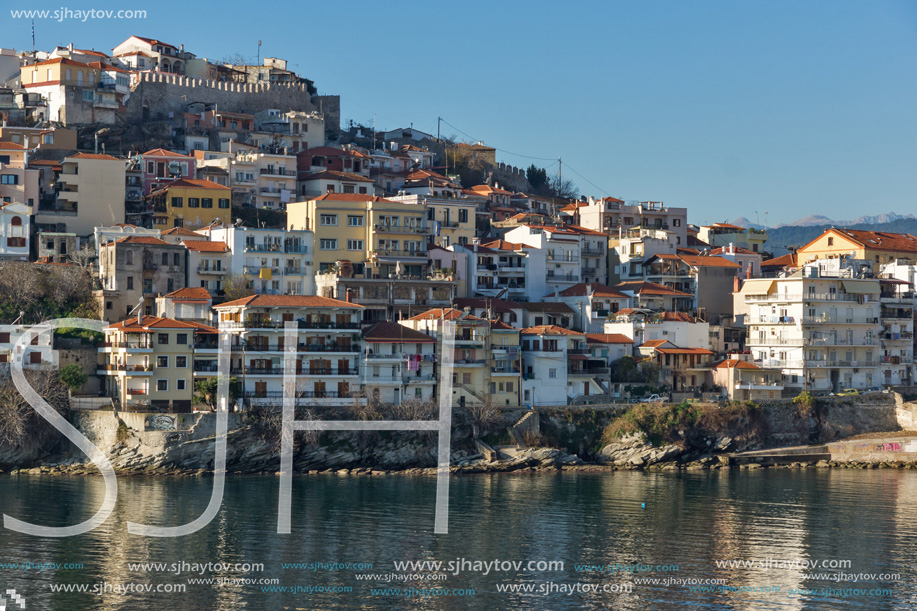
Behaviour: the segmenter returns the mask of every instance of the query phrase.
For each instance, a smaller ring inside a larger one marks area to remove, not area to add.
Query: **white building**
[[[189,240],[181,242],[187,250],[188,261],[186,266],[188,278],[187,285],[192,288],[197,287],[205,289],[212,295],[220,293],[223,289],[224,280],[231,267],[232,259],[232,254],[226,243],[221,241]]]
[[[545,325],[521,329],[523,379],[522,384],[522,404],[535,406],[544,405],[548,406],[567,405],[568,400],[582,394],[588,394],[592,376],[580,366],[574,365],[571,357],[576,356],[578,361],[585,361],[588,350],[585,334],[553,325]]]
[[[23,354],[23,363],[25,368],[59,368],[59,356],[58,351],[53,349],[53,329],[42,332],[26,346],[17,349],[16,345],[20,338],[31,329],[32,325],[14,324],[0,325],[0,366],[7,367],[19,354]]]
[[[698,320],[686,313],[680,312],[653,312],[646,310],[625,309],[618,312],[612,321],[605,322],[604,333],[623,335],[633,340],[636,346],[653,341],[668,341],[677,346],[710,349],[710,327],[709,323]]]
[[[422,401],[434,400],[436,383],[435,370],[436,338],[394,322],[380,322],[367,329],[363,334],[365,364],[362,369],[362,383],[367,397],[372,397],[386,404],[398,404],[404,400],[414,399]]]
[[[313,263],[313,232],[308,230],[267,229],[229,226],[214,226],[207,230],[211,240],[226,243],[232,253],[230,273],[235,276],[244,275],[250,280],[255,291],[262,294],[315,295],[315,283]]]
[[[547,293],[564,290],[582,281],[581,266],[581,257],[582,245],[580,235],[575,231],[561,227],[538,225],[523,225],[507,232],[504,238],[509,242],[527,245],[546,251],[546,285]]]
[[[884,296],[881,281],[863,273],[855,261],[832,259],[813,262],[794,274],[781,278],[745,281],[740,292],[748,305],[746,345],[759,365],[782,369],[784,385],[798,392],[804,389],[820,392],[835,392],[847,388],[865,389],[881,385],[910,384],[913,358],[913,299],[909,290],[896,290],[897,284],[888,283]]]
[[[0,204],[0,260],[28,261],[30,252],[30,208],[22,203]]]
[[[600,283],[579,283],[565,290],[545,296],[544,300],[548,302],[558,302],[567,304],[574,312],[574,324],[576,329],[589,333],[603,333],[605,322],[613,320],[617,312],[630,306],[631,297],[625,294]]]
[[[296,404],[301,405],[346,405],[358,400],[360,380],[360,363],[362,352],[360,344],[360,323],[362,306],[338,300],[314,296],[257,295],[216,305],[220,326],[229,325],[232,333],[231,375],[242,381],[245,405],[259,404],[279,406],[283,398],[285,323],[293,320],[297,323],[296,385]]]

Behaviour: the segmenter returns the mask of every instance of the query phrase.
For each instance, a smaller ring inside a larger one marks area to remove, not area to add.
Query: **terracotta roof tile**
[[[221,253],[229,252],[228,246],[225,242],[219,241],[193,240],[184,241],[180,242],[190,251],[202,252]]]
[[[612,334],[586,333],[587,343],[610,344],[632,344],[635,342],[625,335],[617,333]]]
[[[374,325],[364,332],[363,338],[366,342],[375,343],[437,343],[436,338],[425,334],[395,322],[382,322]]]
[[[584,336],[584,333],[570,330],[556,325],[541,325],[522,329],[520,332],[523,335],[555,335],[578,336]]]
[[[148,151],[141,154],[141,156],[158,156],[171,157],[190,158],[189,156],[177,153],[161,148],[157,148]]]
[[[105,154],[81,153],[76,154],[66,159],[84,159],[103,160],[107,160],[118,161],[118,158]]]
[[[174,300],[200,300],[207,301],[211,300],[211,296],[207,289],[199,287],[186,287],[166,294],[164,297]]]
[[[255,295],[220,304],[214,308],[242,307],[285,307],[344,308],[363,309],[362,305],[330,298],[315,296],[269,295]]]

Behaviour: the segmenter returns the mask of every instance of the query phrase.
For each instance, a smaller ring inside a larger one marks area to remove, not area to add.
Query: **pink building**
[[[196,165],[193,157],[158,148],[141,154],[143,178],[143,195],[148,195],[153,191],[168,187],[172,181],[183,178],[196,178]]]

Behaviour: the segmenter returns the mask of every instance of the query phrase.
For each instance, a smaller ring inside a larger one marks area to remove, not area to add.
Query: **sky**
[[[555,175],[562,157],[563,177],[573,179],[582,194],[657,201],[688,208],[689,222],[703,224],[744,217],[772,225],[816,213],[841,221],[886,212],[917,215],[917,3],[906,1],[869,2],[827,1],[615,1],[550,3],[537,1],[391,2],[176,2],[138,3],[66,0],[56,3],[4,0],[2,10],[111,10],[144,8],[146,19],[35,19],[35,48],[48,50],[72,42],[78,47],[109,51],[131,34],[160,39],[215,61],[239,54],[251,59],[268,56],[284,58],[323,93],[342,96],[342,127],[352,121],[382,129],[412,126],[435,134],[441,116],[441,135],[496,146],[498,160],[524,168],[533,162]],[[0,14],[0,47],[31,49],[31,20]]]

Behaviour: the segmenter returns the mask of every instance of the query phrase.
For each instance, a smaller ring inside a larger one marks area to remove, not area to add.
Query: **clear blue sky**
[[[917,213],[917,2],[872,2],[542,2],[234,2],[23,2],[4,2],[4,9],[100,9],[147,8],[146,20],[36,21],[36,45],[43,50],[66,43],[109,50],[131,34],[162,39],[214,60],[238,53],[254,59],[261,38],[261,55],[286,58],[322,92],[342,95],[342,121],[370,122],[375,114],[378,129],[412,125],[435,133],[437,115],[459,129],[443,126],[443,134],[466,138],[459,130],[500,149],[564,161],[564,176],[574,179],[583,193],[655,200],[689,208],[689,221],[701,224],[744,216],[774,224],[817,213],[843,220],[880,212]],[[0,19],[0,46],[31,48],[31,23],[3,15]],[[498,160],[526,166],[532,161],[498,152]],[[556,162],[535,161],[555,172]]]

